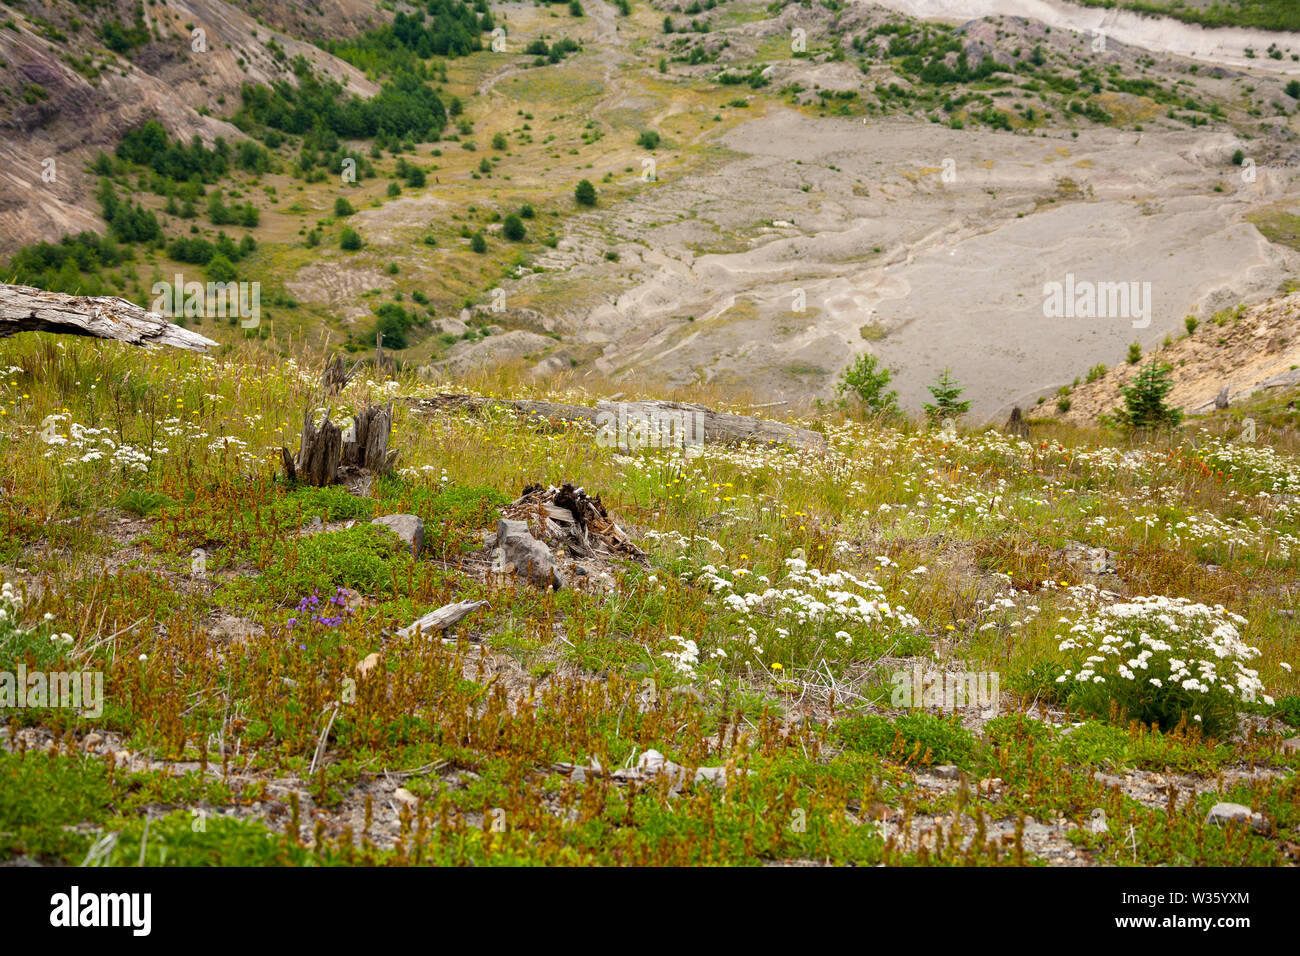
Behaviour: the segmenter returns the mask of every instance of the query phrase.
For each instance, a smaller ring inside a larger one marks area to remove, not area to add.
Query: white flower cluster
[[[17,613],[22,609],[22,599],[20,594],[11,582],[6,581],[0,588],[0,622],[11,621],[15,619]]]
[[[147,471],[151,456],[130,444],[120,444],[111,438],[109,429],[88,427],[71,421],[71,416],[64,414],[51,414],[45,418],[42,426],[41,437],[45,444],[52,446],[45,454],[46,458],[55,457],[58,447],[65,446],[72,454],[64,453],[61,463],[64,467],[106,460],[113,466],[119,466],[133,472]],[[60,424],[66,422],[68,430],[66,436],[58,431]],[[155,449],[165,454],[167,448]]]
[[[728,609],[745,615],[760,612],[779,617],[790,617],[800,624],[871,625],[888,624],[896,628],[919,628],[921,622],[902,607],[892,604],[886,599],[884,589],[873,579],[860,579],[847,570],[824,573],[808,564],[804,558],[792,557],[785,562],[789,571],[780,588],[769,586],[747,591],[736,590],[737,581],[725,577],[714,567],[706,565],[697,579],[715,592],[726,592],[721,601]],[[755,585],[769,585],[767,576],[757,576],[752,579]],[[732,571],[733,578],[744,580],[745,575]]]
[[[23,605],[21,594],[12,582],[5,582],[0,588],[0,637],[22,637],[31,633],[31,629],[23,628],[19,620]],[[60,636],[56,633],[51,638],[56,644],[61,643]],[[48,613],[44,619],[47,623],[54,617]]]
[[[1262,700],[1266,705],[1273,705],[1256,670],[1246,664],[1260,655],[1258,649],[1246,644],[1237,628],[1248,621],[1218,605],[1212,607],[1182,598],[1148,596],[1104,607],[1070,627],[1071,636],[1060,641],[1059,650],[1087,652],[1079,671],[1068,670],[1056,680],[1098,683],[1120,680],[1145,683],[1157,689],[1175,685],[1190,693],[1209,694],[1216,689],[1244,701]]]
[[[1209,436],[1207,432],[1202,431],[1199,437],[1201,454],[1206,462],[1235,477],[1251,479],[1267,490],[1275,493],[1294,492],[1300,488],[1300,469],[1295,460],[1277,451],[1268,445],[1227,440],[1219,437]]]
[[[672,634],[669,639],[678,645],[676,650],[664,652],[661,656],[668,658],[678,672],[688,678],[692,679],[696,676],[695,667],[699,662],[699,650],[696,641]]]
[[[672,544],[680,548],[686,549],[697,543],[702,544],[719,553],[724,553],[725,549],[719,542],[706,536],[696,534],[689,537],[673,530],[662,532],[654,530],[643,531],[643,537],[649,540],[661,541]]]
[[[110,429],[91,427],[74,422],[68,414],[56,413],[45,417],[39,432],[41,440],[51,448],[45,453],[45,458],[57,458],[63,468],[102,462],[111,467],[121,467],[129,472],[144,473],[152,462],[170,453],[169,445],[153,444],[147,450],[133,445],[116,441]],[[188,423],[176,416],[159,421],[159,431],[166,438],[183,446],[191,446],[205,440],[208,453],[216,455],[230,454],[245,466],[254,465],[258,459],[245,440],[231,436],[221,436],[210,440],[209,434],[196,423]]]

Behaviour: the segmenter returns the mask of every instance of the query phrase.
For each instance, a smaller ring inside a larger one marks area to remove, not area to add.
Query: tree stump
[[[1229,408],[1229,395],[1230,393],[1229,386],[1225,385],[1216,396],[1214,403],[1215,409],[1222,410]]]
[[[389,451],[388,446],[391,435],[393,407],[391,402],[386,406],[370,406],[360,411],[354,418],[354,427],[351,439],[343,444],[341,466],[361,469],[377,475],[389,474],[398,455],[397,451]]]
[[[1018,405],[1013,408],[1005,427],[1006,431],[1023,439],[1028,439],[1030,434],[1028,423],[1024,420],[1021,410]]]
[[[345,440],[341,429],[330,420],[330,409],[319,427],[313,425],[311,409],[304,409],[304,421],[299,450],[295,460],[285,448],[281,447],[281,456],[287,478],[320,487],[336,483],[342,471],[350,477],[365,476],[374,477],[390,473],[399,453],[389,449],[393,411],[391,402],[386,406],[368,406],[355,415],[351,432]]]

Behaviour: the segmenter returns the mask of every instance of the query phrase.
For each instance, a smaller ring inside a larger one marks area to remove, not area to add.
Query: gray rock
[[[637,769],[648,774],[654,774],[659,772],[665,767],[667,763],[666,759],[662,753],[653,749],[648,749],[639,756],[637,764]]]
[[[1114,787],[1121,787],[1124,781],[1119,777],[1103,773],[1099,771],[1093,774],[1094,780],[1107,788]]]
[[[1300,736],[1296,736],[1283,740],[1280,746],[1283,753],[1292,753],[1300,751]]]
[[[424,526],[422,521],[419,517],[409,514],[397,514],[384,516],[373,520],[372,524],[380,525],[388,528],[411,548],[412,556],[418,558],[423,547]]]
[[[539,587],[551,587],[557,590],[564,586],[564,580],[556,566],[554,558],[546,546],[531,535],[527,522],[502,518],[498,522],[497,540],[505,568],[513,567],[515,573]]]
[[[1069,564],[1089,574],[1104,575],[1115,573],[1116,569],[1112,553],[1104,548],[1094,548],[1077,541],[1070,541],[1059,554]]]
[[[942,764],[930,768],[931,775],[948,780],[955,780],[959,779],[961,775],[961,771],[956,765],[948,764]]]
[[[1247,823],[1255,829],[1262,829],[1264,825],[1263,815],[1255,812],[1249,807],[1241,804],[1225,802],[1215,804],[1210,810],[1205,820],[1205,824],[1216,824],[1220,825],[1230,822],[1238,822]]]

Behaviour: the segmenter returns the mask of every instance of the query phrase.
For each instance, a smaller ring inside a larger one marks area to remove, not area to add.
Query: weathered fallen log
[[[461,620],[472,612],[487,605],[486,601],[468,600],[445,605],[423,616],[408,626],[397,631],[398,636],[404,638],[431,632],[445,630]]]
[[[217,343],[199,334],[171,323],[167,319],[120,298],[104,296],[92,297],[49,292],[23,285],[0,284],[0,339],[27,331],[41,331],[116,340],[135,345],[163,345],[194,351],[203,351]]]
[[[783,423],[741,415],[714,411],[699,404],[659,401],[615,402],[601,401],[595,407],[531,400],[511,400],[445,393],[432,398],[405,398],[415,412],[435,413],[451,410],[467,410],[475,414],[506,409],[525,417],[558,422],[584,421],[593,424],[610,443],[619,447],[671,447],[701,442],[722,443],[756,442],[763,444],[781,443],[801,451],[823,451],[826,447],[825,437],[821,433]]]
[[[1258,388],[1263,389],[1267,389],[1300,385],[1300,369],[1293,369],[1271,377],[1259,384]]]

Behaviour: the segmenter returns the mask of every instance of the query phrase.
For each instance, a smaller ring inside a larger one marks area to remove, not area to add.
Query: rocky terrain
[[[422,288],[433,300],[435,334],[461,338],[476,320],[511,334],[415,345],[405,360],[440,372],[522,361],[544,376],[574,371],[607,380],[751,390],[757,401],[806,402],[831,397],[839,371],[858,353],[871,351],[893,370],[905,406],[917,409],[944,366],[968,387],[974,414],[990,420],[1054,394],[1083,370],[1115,358],[1133,338],[1149,349],[1182,327],[1183,319],[1265,300],[1281,291],[1297,265],[1294,243],[1256,224],[1290,214],[1297,164],[1288,34],[1230,36],[1204,49],[1187,39],[1207,32],[1196,26],[1036,0],[1021,7],[942,6],[969,61],[985,57],[1017,71],[986,100],[1012,124],[1005,130],[942,108],[928,86],[887,54],[889,25],[939,14],[923,4],[787,7],[774,16],[754,1],[734,0],[697,36],[651,30],[660,13],[646,6],[627,18],[602,1],[576,20],[514,3],[498,8],[514,44],[569,36],[585,51],[554,65],[524,70],[519,55],[476,54],[452,82],[485,139],[502,132],[514,139],[496,179],[480,179],[475,155],[420,146],[416,156],[437,153],[428,185],[362,209],[351,223],[367,244],[363,255],[276,253],[259,268],[311,311],[294,324],[339,328],[354,341],[374,313],[362,292]],[[156,117],[179,139],[243,138],[227,121],[242,84],[293,80],[290,62],[298,54],[357,94],[374,94],[377,80],[310,43],[353,35],[389,14],[360,3],[326,4],[291,13],[272,3],[242,8],[215,2],[148,7],[150,41],[129,59],[100,48],[78,69],[67,50],[76,15],[68,2],[28,6],[0,34],[0,85],[7,91],[3,240],[8,246],[101,226],[85,161],[146,117]],[[492,212],[484,234],[493,237],[508,203],[529,201],[552,208],[551,238],[494,277],[498,263],[466,260],[456,222]],[[1145,317],[1044,317],[1044,286],[1067,278],[1151,285]],[[326,217],[339,189],[299,185],[272,172],[258,181],[300,194],[290,209],[273,201],[253,235],[273,249],[309,232],[312,212]],[[1068,110],[1071,79],[1090,69],[1112,77],[1095,100],[1104,122]],[[578,177],[603,174],[603,199],[595,210],[571,209],[564,195]],[[112,16],[130,22],[129,4],[118,4],[81,25],[83,35]],[[202,55],[180,42],[197,26],[214,39]],[[1236,54],[1269,36],[1280,58]],[[717,82],[751,70],[762,72],[761,86]],[[574,156],[554,148],[556,138],[582,133]],[[649,152],[632,142],[646,128],[663,143]],[[451,237],[450,247],[421,245],[430,228]],[[54,182],[41,181],[46,157],[61,171]],[[1092,27],[1104,22],[1105,48],[1096,50]],[[796,30],[809,52],[791,55]],[[712,62],[689,63],[692,48]]]

